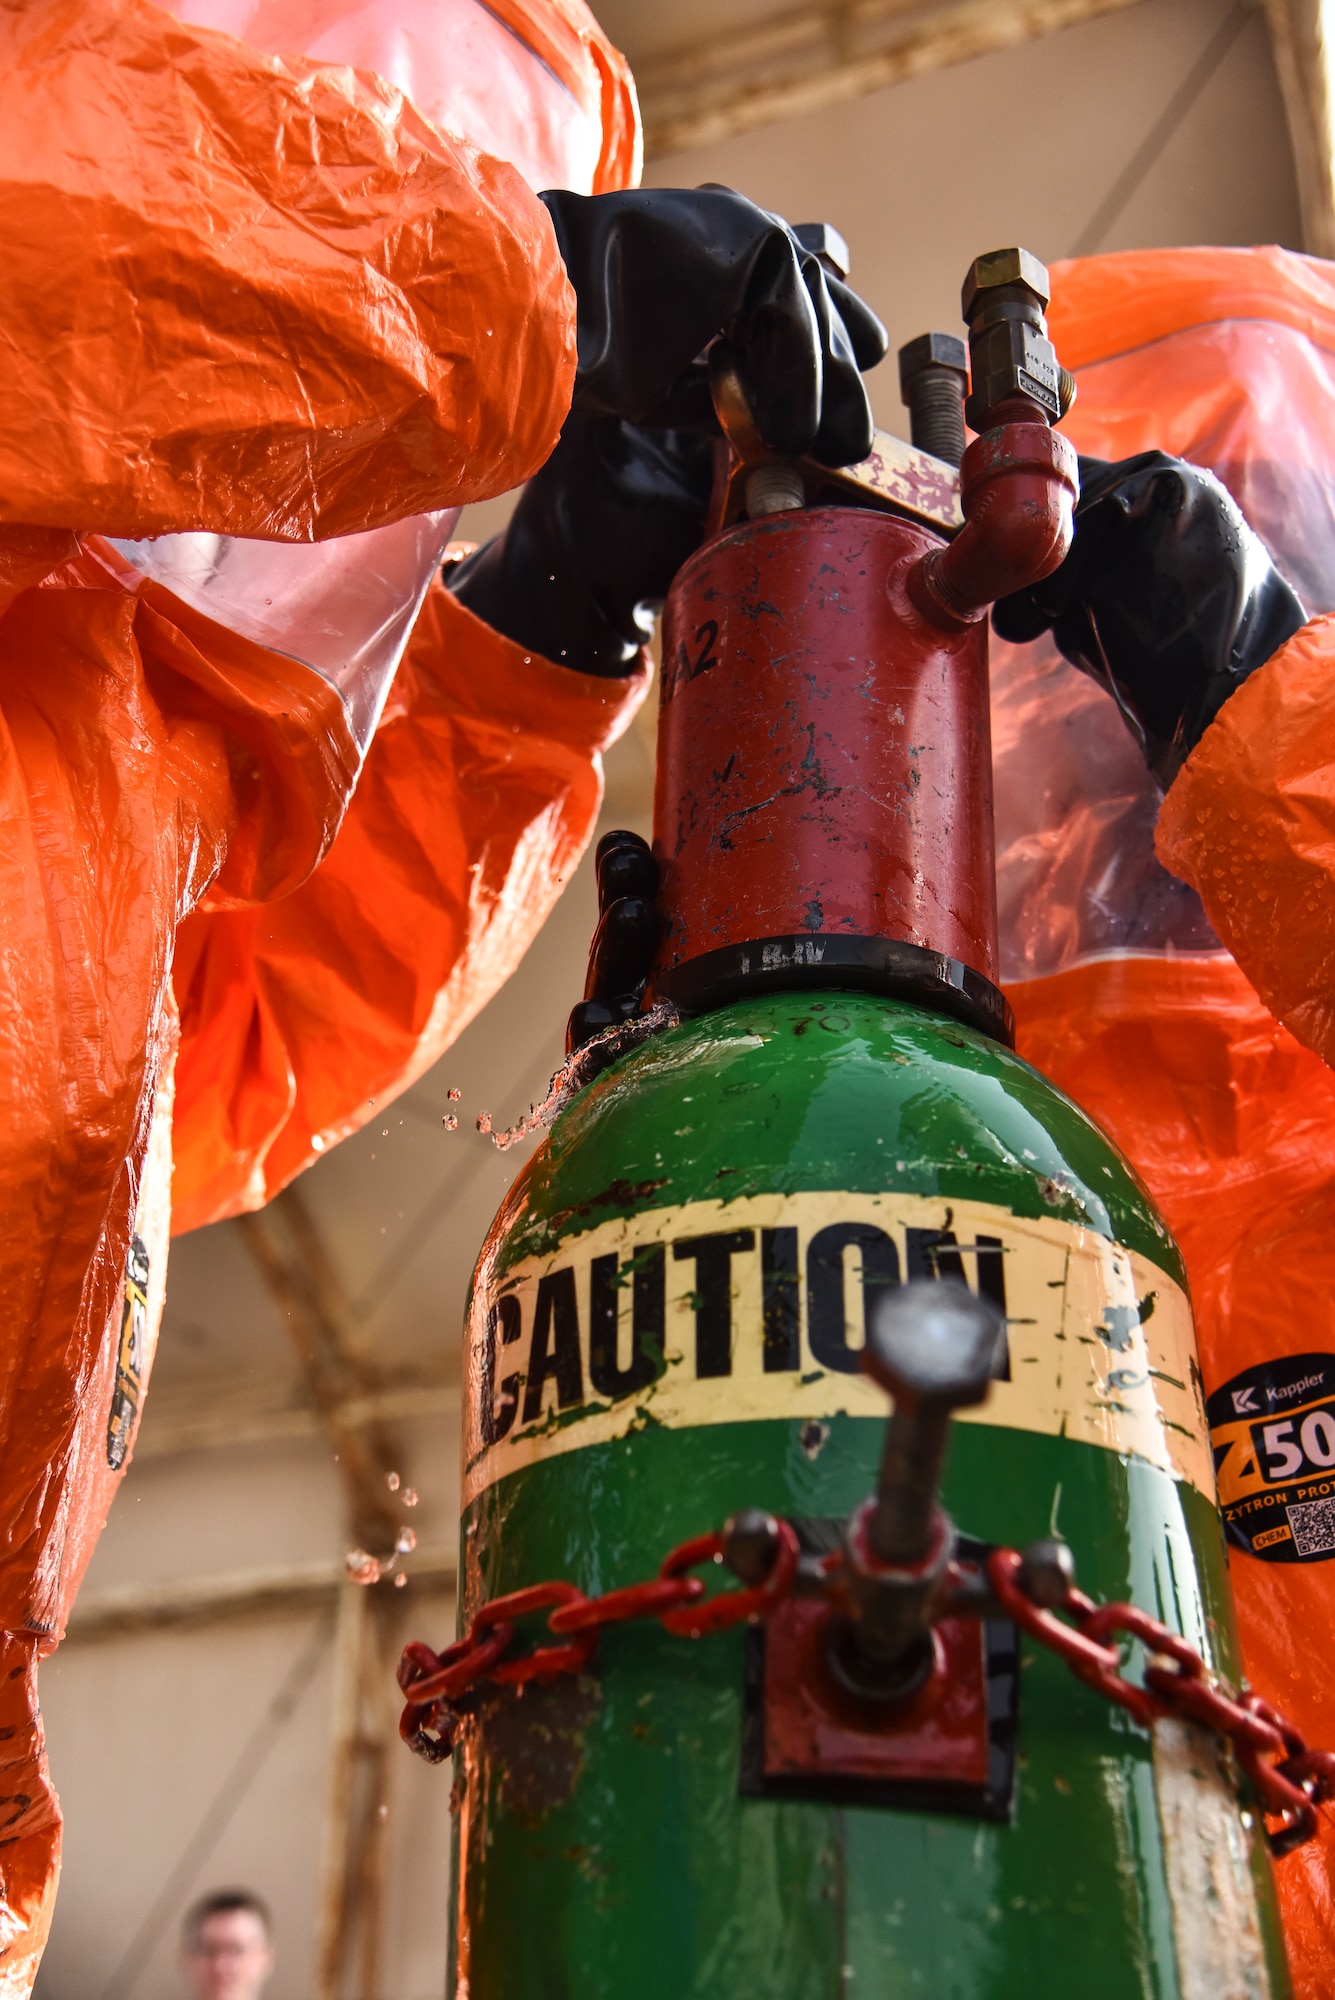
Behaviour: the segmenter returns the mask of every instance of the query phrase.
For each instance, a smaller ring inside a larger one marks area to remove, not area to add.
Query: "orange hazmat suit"
[[[1335,1673],[1328,1638],[1335,1601],[1335,1418],[1335,1341],[1329,1330],[1335,1263],[1335,1031],[1331,968],[1335,945],[1335,596],[1335,267],[1274,249],[1133,252],[1053,267],[1052,336],[1080,391],[1065,427],[1082,453],[1114,461],[1156,447],[1216,472],[1313,615],[1225,704],[1162,799],[1107,694],[1063,662],[1049,639],[1032,649],[993,646],[999,883],[1005,980],[1017,1014],[1020,1051],[1089,1110],[1138,1166],[1178,1236],[1190,1274],[1245,1665],[1254,1685],[1292,1717],[1314,1747],[1335,1745]],[[1276,1865],[1297,2000],[1335,1997],[1335,1826],[1323,1811],[1321,1837]]]
[[[60,1839],[36,1707],[35,1666],[56,1641],[127,1456],[161,1306],[174,1135],[177,1221],[187,1226],[255,1204],[431,1062],[514,966],[586,842],[600,799],[599,752],[630,719],[648,675],[597,681],[521,653],[428,579],[460,504],[519,484],[547,458],[567,413],[575,368],[574,301],[547,215],[525,178],[590,190],[623,185],[636,171],[637,119],[627,72],[578,0],[435,0],[423,6],[185,4],[178,19],[142,0],[19,0],[0,9],[0,323],[5,365],[0,400],[0,1097],[3,1170],[0,1543],[0,1997],[27,1993],[50,1919]]]

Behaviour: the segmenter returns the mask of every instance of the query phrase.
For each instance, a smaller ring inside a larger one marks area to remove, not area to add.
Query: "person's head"
[[[270,1913],[261,1898],[246,1890],[231,1890],[212,1893],[198,1902],[187,1916],[182,1939],[182,1959],[196,2000],[256,2000],[274,1967]]]

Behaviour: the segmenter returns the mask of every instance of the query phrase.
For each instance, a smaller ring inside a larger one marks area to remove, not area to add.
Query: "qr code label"
[[[1285,1510],[1292,1529],[1295,1545],[1300,1556],[1318,1555],[1335,1549],[1335,1500],[1326,1499],[1312,1503],[1289,1505]]]

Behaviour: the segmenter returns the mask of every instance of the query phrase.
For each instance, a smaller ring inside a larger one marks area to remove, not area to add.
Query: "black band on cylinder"
[[[669,1000],[686,1013],[704,1012],[748,995],[795,989],[837,987],[878,993],[911,1002],[953,1018],[1013,1048],[1014,1016],[1002,992],[988,979],[957,960],[904,941],[839,934],[806,934],[753,940],[712,950],[655,973],[651,982],[655,995]]]

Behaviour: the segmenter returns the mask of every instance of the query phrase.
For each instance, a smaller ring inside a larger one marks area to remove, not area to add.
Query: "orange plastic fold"
[[[1165,865],[1197,889],[1220,936],[1279,1020],[1328,1062],[1335,1062],[1335,616],[1313,620],[1227,702],[1167,794],[1158,825],[1157,850]]]
[[[230,37],[179,23],[144,0],[30,0],[0,8],[0,318],[6,329],[6,379],[0,402],[0,519],[129,537],[191,529],[270,539],[319,540],[490,495],[523,482],[549,455],[568,408],[574,367],[574,302],[546,212],[513,168],[428,124],[401,95],[369,74],[262,55]]]
[[[583,0],[487,0],[488,8],[543,61],[590,112],[596,104],[604,138],[590,192],[615,191],[639,182],[642,160],[641,135],[637,102],[628,64],[602,32]]]
[[[624,187],[638,181],[641,161],[638,107],[628,66],[581,0],[352,0],[332,7],[327,0],[166,0],[167,11],[198,26],[223,30],[258,50],[288,59],[297,51],[313,60],[372,72],[403,92],[422,116],[516,166],[535,191],[559,186],[585,194]]]
[[[1207,1391],[1262,1361],[1325,1347],[1335,1273],[1335,1074],[1277,1023],[1228,959],[1129,956],[1085,965],[1008,990],[1017,1015],[1019,1051],[1076,1099],[1119,1144],[1148,1182],[1186,1258]],[[1252,1683],[1289,1715],[1314,1747],[1335,1747],[1335,1671],[1328,1641],[1335,1599],[1331,1564],[1268,1564],[1230,1549],[1230,1570],[1246,1667]],[[1318,1840],[1275,1865],[1296,2000],[1331,2000],[1335,1987],[1331,1921],[1335,1822],[1323,1811]]]
[[[196,913],[181,926],[174,979],[183,1021],[175,1126],[174,1220],[179,1231],[261,1204],[330,1145],[366,1121],[368,1098],[384,1104],[433,1063],[515,967],[557,899],[591,834],[601,797],[600,754],[626,727],[649,685],[647,663],[624,680],[585,676],[522,652],[437,584],[424,607],[342,827],[322,865],[294,894],[255,910]]]
[[[245,809],[233,791],[228,733],[218,722],[164,711],[150,688],[159,668],[173,685],[167,622],[93,557],[81,555],[45,577],[57,540],[0,533],[0,884],[7,946],[0,958],[0,1135],[5,1227],[0,1233],[0,1465],[0,1997],[18,2000],[29,1988],[49,1920],[59,1853],[59,1818],[45,1765],[34,1678],[37,1660],[55,1645],[120,1476],[110,1439],[114,1396],[130,1418],[146,1386],[165,1278],[169,1218],[171,1061],[176,1024],[167,981],[175,920],[218,869]],[[139,1239],[149,1272],[141,1320],[126,1345],[126,1270],[132,1235]]]

